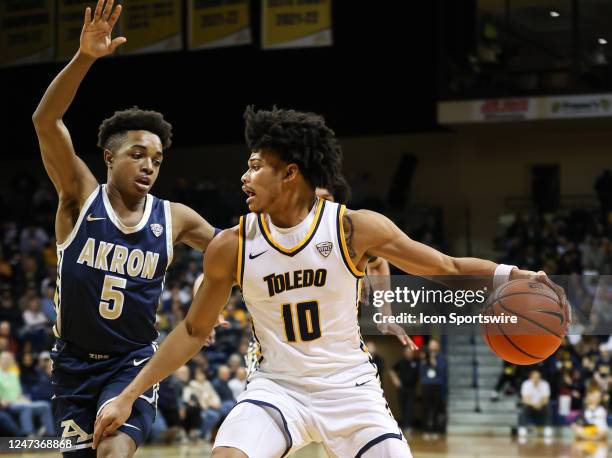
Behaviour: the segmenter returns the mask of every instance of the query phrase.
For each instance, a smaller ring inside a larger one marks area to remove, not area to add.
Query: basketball
[[[493,352],[501,358],[511,363],[521,365],[531,365],[544,360],[557,350],[565,336],[567,324],[567,312],[554,291],[544,283],[523,279],[510,281],[496,290],[486,310],[485,315],[501,316],[514,316],[518,319],[516,323],[501,324],[484,324],[485,341]]]

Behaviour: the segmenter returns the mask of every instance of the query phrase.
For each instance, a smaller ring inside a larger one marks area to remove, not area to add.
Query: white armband
[[[517,266],[510,265],[500,264],[496,268],[494,273],[493,282],[493,289],[495,290],[501,286],[509,281],[512,270]]]

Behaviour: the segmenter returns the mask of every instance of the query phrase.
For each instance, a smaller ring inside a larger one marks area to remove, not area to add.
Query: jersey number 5
[[[317,301],[309,301],[295,304],[297,315],[298,326],[300,337],[302,341],[311,341],[321,337],[321,330],[319,305]],[[293,317],[292,304],[282,304],[282,315],[286,337],[289,342],[296,342],[296,336],[293,321]]]
[[[125,289],[127,283],[126,279],[108,275],[106,275],[104,281],[99,308],[99,312],[102,317],[109,320],[113,320],[118,318],[121,315],[124,301],[124,293],[115,288]]]

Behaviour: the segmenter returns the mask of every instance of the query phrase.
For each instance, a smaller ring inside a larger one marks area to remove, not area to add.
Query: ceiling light
[[[561,14],[557,11],[551,10],[549,13],[551,17],[556,18],[558,18],[560,15]]]
[[[609,42],[604,38],[599,38],[598,41],[599,44],[601,45],[605,45]]]

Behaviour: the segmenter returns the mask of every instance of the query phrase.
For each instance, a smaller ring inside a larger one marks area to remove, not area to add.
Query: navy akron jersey
[[[58,246],[58,275],[55,299],[57,320],[54,330],[56,336],[84,350],[97,354],[125,354],[152,343],[157,337],[155,326],[156,311],[166,270],[172,259],[172,226],[169,202],[147,194],[143,217],[136,226],[128,227],[122,224],[111,206],[106,190],[106,185],[101,185],[91,194],[84,205],[73,230],[66,241]]]

